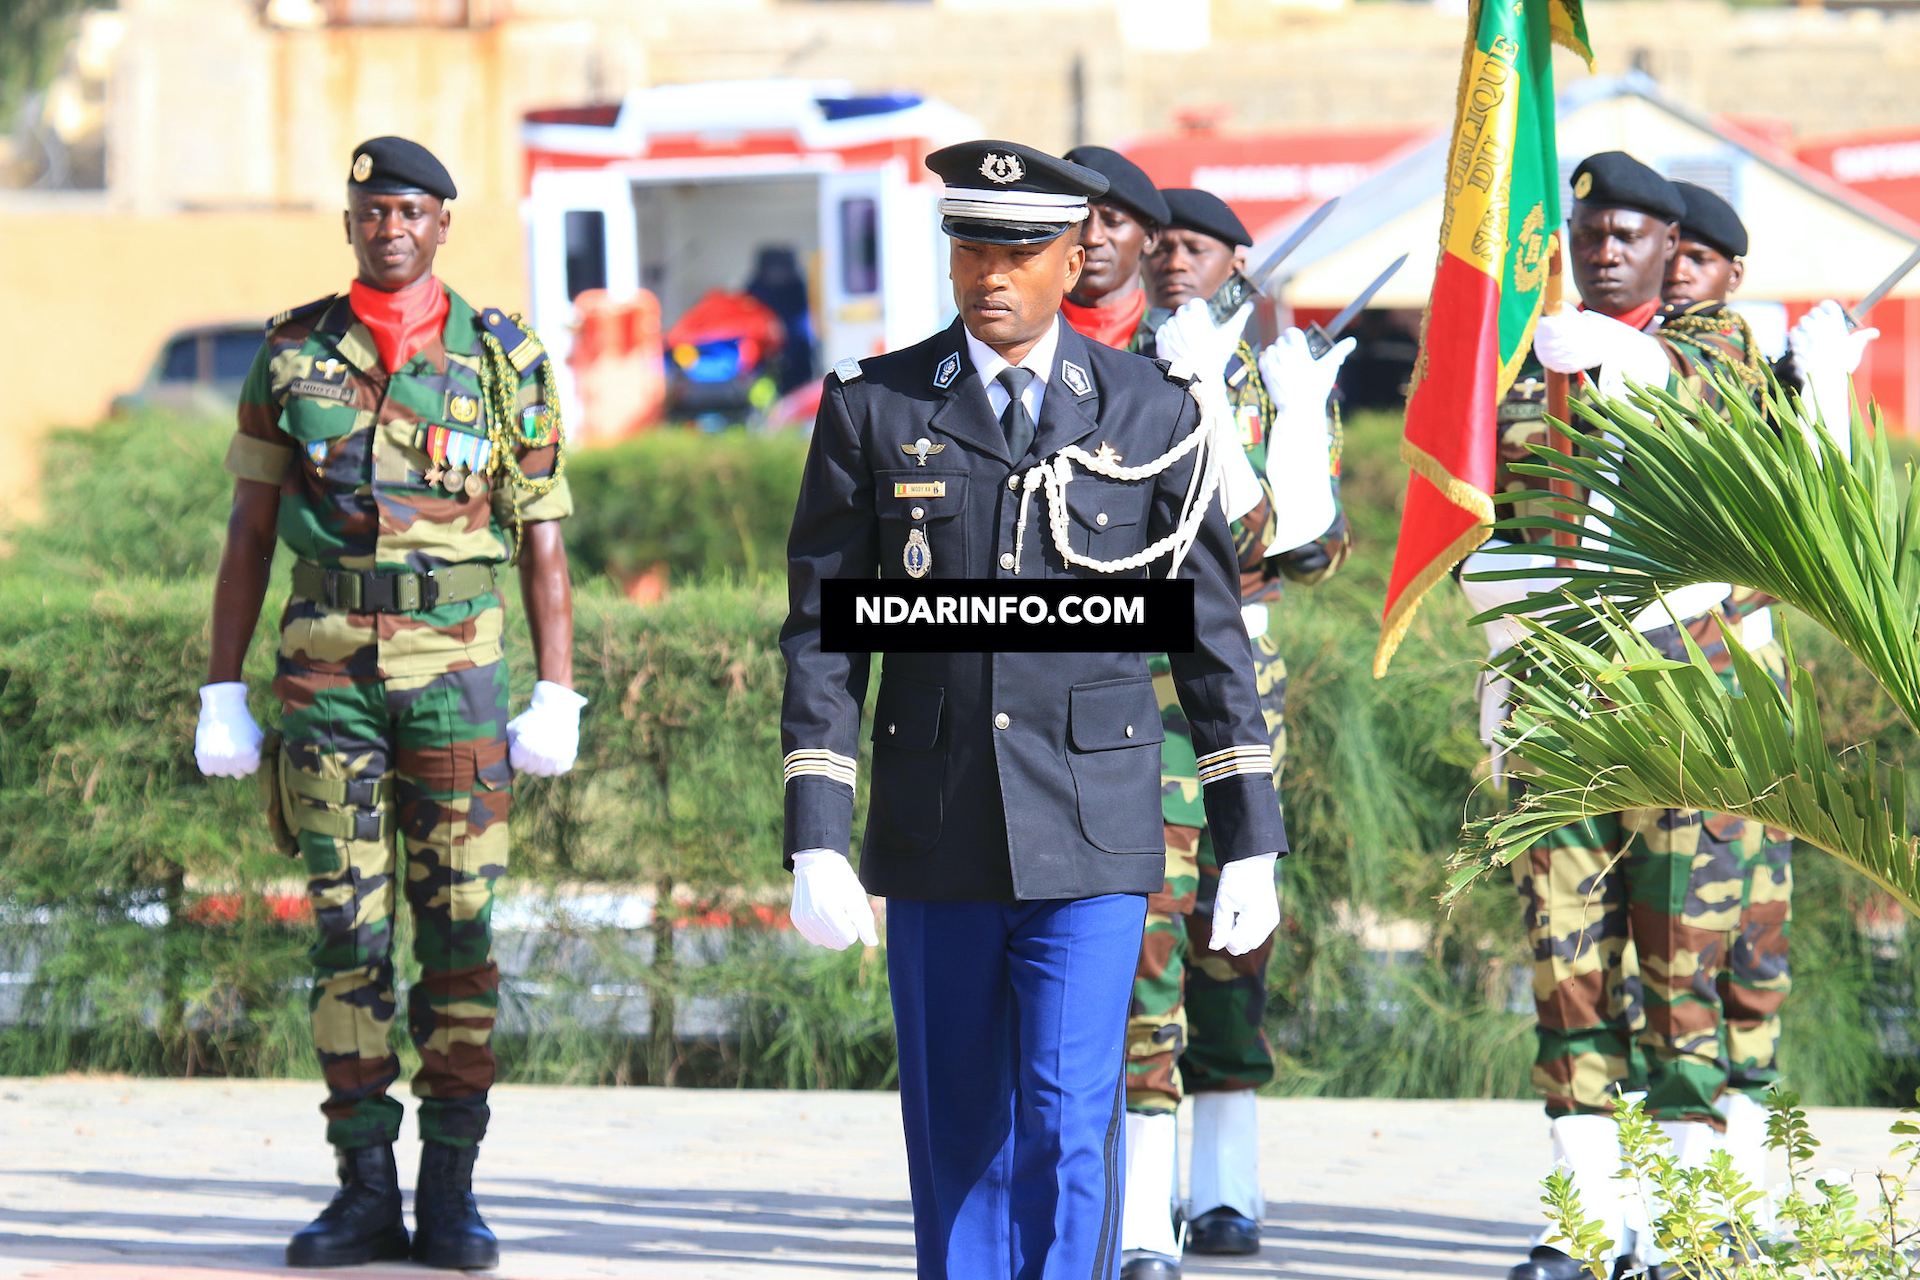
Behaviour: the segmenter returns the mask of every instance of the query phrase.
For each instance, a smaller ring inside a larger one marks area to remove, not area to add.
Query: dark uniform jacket
[[[786,789],[785,851],[849,848],[868,655],[822,652],[819,643],[821,579],[908,576],[902,558],[914,529],[928,541],[932,578],[999,580],[1004,588],[1039,579],[1101,576],[1061,560],[1048,529],[1043,491],[1030,501],[1021,573],[1013,573],[1020,496],[1010,480],[1066,445],[1111,446],[1126,467],[1149,464],[1193,431],[1200,413],[1184,383],[1154,361],[1089,342],[1063,324],[1031,451],[1017,470],[957,323],[928,340],[827,379],[789,544],[790,614],[781,635],[788,671],[783,713]],[[860,875],[872,894],[931,900],[1034,900],[1159,891],[1164,879],[1160,787],[1161,721],[1144,653],[887,653],[873,721],[873,779]],[[1249,642],[1240,618],[1237,558],[1216,496],[1180,574],[1195,581],[1196,650],[1172,657],[1174,678],[1192,726],[1220,862],[1286,850]],[[1174,529],[1191,472],[1193,454],[1148,481],[1120,482],[1079,470],[1066,488],[1070,544],[1078,553],[1113,561],[1145,548]],[[943,496],[895,497],[895,485],[943,481]],[[913,448],[921,437],[939,447],[921,466]],[[1166,574],[1164,557],[1134,576]]]

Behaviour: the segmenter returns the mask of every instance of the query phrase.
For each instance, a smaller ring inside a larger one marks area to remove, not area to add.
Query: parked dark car
[[[242,322],[195,327],[178,331],[167,339],[141,387],[115,398],[111,410],[117,414],[154,406],[193,411],[229,412],[237,402],[244,379],[264,339],[264,326],[258,322]]]

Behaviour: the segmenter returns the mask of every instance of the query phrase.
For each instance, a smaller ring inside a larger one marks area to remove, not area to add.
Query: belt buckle
[[[337,568],[325,568],[323,572],[323,603],[330,609],[343,609],[347,608],[342,599],[341,585],[342,573]]]
[[[434,571],[413,576],[413,580],[416,586],[417,603],[412,607],[423,610],[433,608],[438,603],[441,592],[441,584]]]
[[[389,575],[371,571],[360,576],[361,590],[361,607],[363,611],[389,613],[396,611],[395,594],[395,578]]]

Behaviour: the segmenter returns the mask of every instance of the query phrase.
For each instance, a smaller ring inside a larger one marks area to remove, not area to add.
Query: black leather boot
[[[409,1237],[404,1225],[393,1146],[379,1144],[350,1149],[336,1148],[337,1170],[341,1188],[317,1218],[290,1239],[285,1253],[288,1267],[336,1267],[409,1258]]]
[[[1258,1254],[1260,1250],[1260,1229],[1257,1223],[1229,1207],[1220,1206],[1198,1215],[1188,1226],[1186,1251],[1193,1254],[1224,1256],[1242,1256]]]
[[[1579,1280],[1590,1275],[1585,1266],[1558,1249],[1541,1244],[1531,1250],[1528,1260],[1511,1268],[1507,1280]]]
[[[472,1172],[477,1155],[477,1145],[455,1147],[430,1140],[422,1143],[421,1165],[414,1200],[415,1224],[412,1259],[429,1267],[464,1270],[486,1269],[498,1266],[498,1241],[481,1218],[471,1188]]]
[[[1179,1261],[1162,1255],[1143,1251],[1130,1251],[1123,1254],[1119,1280],[1180,1280],[1182,1272]]]

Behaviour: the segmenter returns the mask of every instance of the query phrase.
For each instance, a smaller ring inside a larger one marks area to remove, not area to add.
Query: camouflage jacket
[[[279,486],[278,535],[294,554],[333,569],[422,572],[457,563],[505,563],[513,556],[515,524],[563,518],[573,510],[565,477],[535,496],[558,463],[561,446],[559,418],[547,405],[541,344],[497,310],[478,312],[450,289],[443,331],[391,376],[382,368],[370,330],[356,318],[345,295],[331,296],[276,317],[242,388],[236,432],[225,465],[238,478]],[[371,662],[387,678],[444,668],[450,646],[475,663],[498,659],[502,625],[495,593],[382,622],[379,615],[337,613],[297,598],[288,605],[282,644],[320,661],[363,652],[379,637]],[[519,418],[499,438],[511,442],[523,485],[490,456],[494,413],[482,392],[483,332],[495,336],[518,376],[509,396]]]

